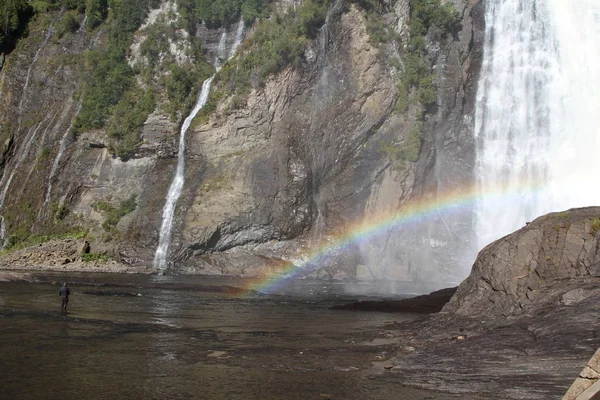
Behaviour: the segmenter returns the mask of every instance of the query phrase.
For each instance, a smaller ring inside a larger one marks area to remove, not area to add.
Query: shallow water
[[[46,399],[67,397],[74,399],[341,399],[442,399],[453,397],[433,392],[424,392],[376,379],[378,372],[372,365],[392,357],[399,343],[382,335],[387,323],[417,318],[407,314],[365,313],[329,310],[330,305],[339,303],[341,294],[320,284],[307,284],[306,293],[319,287],[320,294],[305,298],[298,286],[285,295],[232,295],[212,290],[220,285],[236,285],[235,281],[194,278],[192,283],[172,278],[121,276],[70,277],[72,294],[67,315],[61,315],[58,289],[61,276],[48,274],[36,279],[41,283],[0,283],[0,399]],[[212,288],[206,292],[197,287]]]

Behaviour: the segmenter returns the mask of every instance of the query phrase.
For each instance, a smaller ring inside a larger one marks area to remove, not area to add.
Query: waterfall
[[[184,187],[185,157],[185,137],[191,123],[197,114],[207,103],[212,82],[216,74],[215,74],[203,82],[196,104],[191,112],[184,121],[180,131],[180,137],[178,149],[178,157],[176,171],[175,175],[168,192],[162,214],[162,221],[159,236],[159,241],[154,260],[154,266],[162,270],[166,270],[168,253],[172,235],[173,222],[176,205]],[[244,27],[243,20],[238,23],[238,27],[233,44],[229,53],[226,52],[227,33],[223,32],[219,42],[215,59],[216,72],[221,69],[221,63],[223,59],[230,59],[234,55],[242,40]]]
[[[0,250],[4,250],[6,247],[8,240],[7,236],[6,235],[6,227],[5,220],[3,216],[0,216]]]
[[[244,24],[243,17],[239,22],[235,37],[234,42],[231,49],[229,53],[229,58],[233,57],[242,41],[244,32],[245,25]]]
[[[176,173],[169,189],[162,215],[162,221],[159,238],[159,243],[155,255],[154,263],[155,267],[165,270],[168,252],[172,231],[172,227],[175,208],[182,191],[184,183],[185,155],[185,135],[192,121],[208,100],[211,85],[214,75],[203,82],[199,97],[194,108],[184,121],[180,133],[180,139],[178,149],[178,159]]]
[[[596,180],[600,175],[600,91],[600,72],[600,46],[596,43],[600,33],[600,2],[593,0],[566,1],[562,0],[487,0],[485,13],[486,25],[483,62],[478,89],[475,122],[475,133],[477,144],[475,174],[480,197],[476,208],[475,232],[477,236],[479,249],[490,242],[521,227],[527,222],[545,213],[576,207],[600,204],[600,185]]]
[[[86,14],[78,30],[78,32],[81,32],[85,30],[85,28],[87,20],[87,14]]]

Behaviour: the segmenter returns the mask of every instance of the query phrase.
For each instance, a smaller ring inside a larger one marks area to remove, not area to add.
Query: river
[[[294,286],[278,295],[236,293],[233,289],[239,282],[217,278],[179,278],[130,275],[72,275],[68,277],[72,291],[68,315],[61,315],[57,291],[65,275],[49,274],[27,275],[28,282],[0,282],[0,398],[13,399],[230,399],[443,399],[456,397],[435,392],[422,391],[377,379],[378,375],[387,373],[380,364],[393,356],[400,344],[395,340],[385,338],[386,324],[418,318],[414,315],[329,310],[330,306],[347,300],[340,286],[309,282]]]

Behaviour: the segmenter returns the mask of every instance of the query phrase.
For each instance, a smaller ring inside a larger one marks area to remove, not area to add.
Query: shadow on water
[[[181,287],[175,278],[159,281],[150,277],[121,276],[109,281],[99,276],[87,277],[86,283],[69,276],[72,291],[68,315],[60,315],[60,303],[54,276],[49,275],[35,283],[0,283],[0,342],[3,346],[0,361],[0,398],[23,399],[51,398],[112,399],[436,399],[456,398],[450,395],[416,390],[378,379],[373,364],[391,358],[400,343],[382,339],[386,324],[418,318],[409,314],[362,313],[330,310],[331,304],[340,304],[335,298],[311,299],[294,296],[247,296],[212,290],[194,290],[188,282]],[[237,287],[231,280],[197,279],[193,284],[207,287],[226,286]]]

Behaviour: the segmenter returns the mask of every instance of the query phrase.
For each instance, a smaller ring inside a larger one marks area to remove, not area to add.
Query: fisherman
[[[61,296],[61,312],[67,313],[67,309],[68,301],[70,293],[70,289],[68,287],[66,281],[58,291],[58,295]]]

